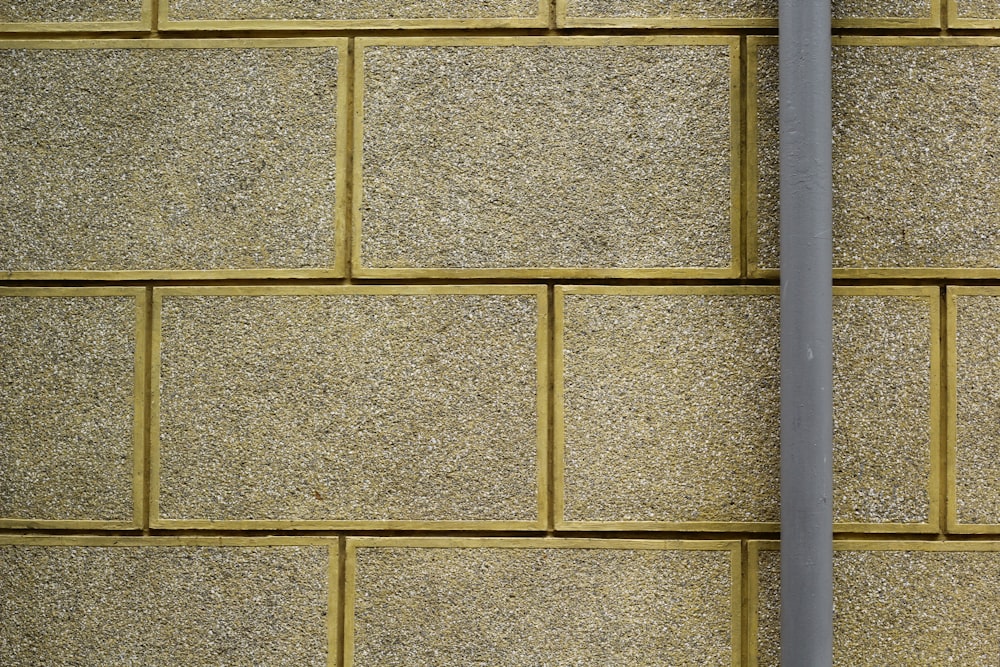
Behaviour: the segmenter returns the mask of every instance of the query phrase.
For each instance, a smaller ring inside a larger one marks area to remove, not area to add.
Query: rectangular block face
[[[779,521],[779,297],[773,288],[594,288],[564,288],[557,299],[556,396],[556,437],[557,493],[556,510],[567,528],[609,528],[626,521],[641,528],[695,522],[711,529],[744,522],[772,523]],[[937,307],[936,289],[839,288],[834,300],[834,518],[838,523],[918,529],[934,519],[929,491],[935,478],[930,459],[937,432]]]
[[[955,9],[955,14],[960,21],[965,20],[988,20],[994,23],[1000,22],[1000,2],[997,0],[951,0]]]
[[[707,270],[718,276],[733,275],[734,181],[733,108],[735,42],[729,38],[616,40],[523,38],[515,42],[500,39],[372,43],[362,40],[362,130],[358,136],[357,213],[355,238],[360,275],[469,274],[593,275],[625,270],[661,273]]]
[[[1000,109],[1000,42],[927,40],[838,42],[833,56],[834,200],[833,238],[834,268],[855,275],[862,272],[905,273],[933,276],[1000,271],[1000,185],[992,140]],[[778,269],[777,47],[770,44],[757,47],[756,141],[757,145],[756,210],[756,266],[761,269]]]
[[[137,357],[137,301],[143,291],[134,289],[103,290],[109,295],[99,296],[100,290],[0,289],[0,424],[0,525],[30,521],[100,521],[133,523],[133,480],[137,432],[136,425]]]
[[[904,543],[882,548],[855,543],[840,544],[834,554],[834,636],[833,664],[854,667],[882,665],[937,665],[950,664],[989,667],[996,664],[1000,633],[995,620],[1000,614],[1000,598],[997,594],[997,583],[1000,579],[999,543],[978,543],[974,545]],[[751,598],[751,606],[756,608],[756,616],[751,617],[751,666],[780,666],[780,558],[778,550],[759,551],[756,582],[757,594]],[[751,542],[751,559],[756,550]]]
[[[233,0],[169,0],[169,17],[171,21],[264,21],[280,23],[290,21],[344,21],[378,25],[382,23],[397,24],[435,25],[441,23],[469,23],[473,25],[515,23],[544,23],[539,0],[488,0],[477,2],[466,0],[393,0],[380,2],[376,0],[296,0],[292,2],[272,0],[254,0],[250,2],[240,2]]]
[[[675,550],[665,543],[645,543],[646,548],[582,548],[543,548],[544,540],[519,540],[525,547],[490,547],[506,540],[465,540],[470,547],[421,548],[414,546],[375,547],[374,539],[360,547],[348,546],[347,665],[356,667],[402,665],[496,665],[517,666],[602,664],[739,665],[733,610],[735,572],[739,573],[731,550]]]
[[[142,18],[143,0],[0,0],[0,26],[8,24],[65,23],[69,24],[137,22]]]
[[[568,25],[600,24],[626,21],[640,25],[666,24],[672,22],[711,25],[717,23],[777,23],[778,0],[677,0],[666,2],[651,0],[560,0],[565,8]],[[832,5],[833,21],[850,22],[867,21],[894,23],[892,22],[930,21],[934,15],[930,0],[879,0],[874,2],[858,0],[833,0]],[[586,19],[598,19],[589,23]]]
[[[11,667],[127,664],[170,667],[283,665],[321,667],[327,666],[329,546],[39,546],[20,544],[0,546],[0,663]]]
[[[950,300],[954,346],[951,357],[954,366],[949,382],[953,396],[950,433],[952,438],[951,463],[953,467],[953,516],[956,524],[992,524],[1000,528],[1000,426],[996,420],[1000,404],[1000,370],[997,362],[1000,343],[1000,292],[987,289],[981,294],[970,293],[972,289],[952,289]]]
[[[0,166],[0,272],[138,272],[159,271],[332,270],[337,263],[335,232],[338,40],[307,48],[253,48],[254,41],[216,42],[233,48],[123,48],[129,42],[115,41],[116,48],[10,48],[0,50],[0,69],[9,73],[0,83],[0,141],[6,156]]]
[[[166,520],[359,522],[512,521],[537,525],[544,436],[544,380],[540,381],[540,308],[545,288],[482,288],[422,288],[325,289],[327,293],[200,296],[163,292],[158,394],[159,472],[159,517]]]

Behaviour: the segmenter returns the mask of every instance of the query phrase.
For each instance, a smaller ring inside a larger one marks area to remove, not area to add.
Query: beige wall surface
[[[49,665],[723,665],[778,664],[779,414],[778,72],[775,0],[250,0],[0,0],[0,421],[0,665]],[[1000,185],[1000,6],[985,0],[834,0],[834,514],[837,665],[997,665],[997,536],[1000,531]]]

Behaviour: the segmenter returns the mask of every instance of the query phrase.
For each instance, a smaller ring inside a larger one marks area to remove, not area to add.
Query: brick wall
[[[491,0],[484,1],[190,0],[0,0],[0,546],[0,665],[778,665],[778,220],[776,3],[759,0]],[[986,0],[834,1],[834,175],[835,661],[838,665],[996,665],[1000,654],[1000,155],[1000,4]]]

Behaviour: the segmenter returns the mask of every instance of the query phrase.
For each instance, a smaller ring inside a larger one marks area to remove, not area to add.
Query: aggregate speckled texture
[[[7,667],[125,665],[156,667],[261,666],[324,667],[327,663],[326,636],[328,548],[308,546],[230,547],[155,547],[33,546],[0,546],[0,662]]]
[[[252,269],[330,267],[334,262],[337,48],[20,49],[0,51],[0,147],[5,155],[0,172],[0,271]]]
[[[564,317],[565,520],[572,521],[767,521],[779,519],[779,327],[777,295],[672,295],[566,295]],[[842,523],[927,522],[930,460],[930,301],[924,297],[838,296],[834,298],[835,355],[834,518]]]
[[[567,0],[567,15],[572,18],[585,17],[672,19],[728,19],[777,18],[778,4],[776,0],[676,0],[665,2],[653,0]],[[930,16],[930,0],[834,0],[831,5],[834,19],[847,18],[925,18]]]
[[[253,0],[245,2],[233,0],[172,0],[170,4],[170,18],[176,20],[367,20],[506,18],[536,18],[539,14],[539,0],[386,0]]]
[[[1000,352],[1000,297],[983,295],[960,295],[955,298],[956,312],[956,406],[955,443],[956,515],[960,523],[1000,524],[1000,421],[997,417],[1000,412]]]
[[[133,297],[38,297],[0,296],[0,487],[0,518],[64,520],[132,520],[132,497],[136,303]]]
[[[953,0],[957,10],[957,17],[962,18],[989,19],[1000,19],[1000,3],[996,0]]]
[[[1000,180],[997,176],[1000,157],[993,137],[1000,129],[1000,47],[837,46],[833,58],[834,201],[833,244],[835,268],[910,267],[1000,268]],[[760,48],[758,111],[760,158],[758,225],[760,265],[765,268],[778,267],[777,70],[777,47]]]
[[[365,47],[361,266],[374,268],[627,267],[727,267],[731,264],[730,75],[729,46],[499,46]]]
[[[534,666],[673,664],[680,665],[730,665],[732,652],[731,619],[731,568],[729,551],[482,548],[358,548],[353,637],[355,666],[477,665]]]
[[[162,367],[160,383],[161,517],[178,519],[441,520],[537,520],[537,295],[430,295],[338,295],[334,296],[168,297],[163,301]]]
[[[900,665],[928,667],[951,664],[973,667],[992,667],[996,665],[1000,634],[1000,597],[997,593],[997,583],[1000,579],[1000,555],[996,552],[939,552],[894,550],[890,551],[834,551],[834,664],[849,667]],[[780,665],[780,568],[778,551],[762,551],[760,558],[759,626],[757,636],[758,664],[763,667]]]
[[[0,23],[114,22],[139,21],[141,14],[141,0],[0,0]]]

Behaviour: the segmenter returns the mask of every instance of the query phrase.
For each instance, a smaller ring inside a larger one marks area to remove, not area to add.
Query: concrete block
[[[666,542],[528,539],[348,539],[345,615],[346,665],[356,667],[402,665],[504,665],[509,667],[545,665],[740,665],[740,558],[738,542]]]
[[[949,0],[949,26],[961,28],[995,28],[1000,27],[1000,2],[996,0]]]
[[[520,38],[359,40],[357,100],[355,199],[355,273],[364,276],[593,276],[597,275],[734,277],[739,272],[734,250],[737,245],[739,174],[737,38],[702,36],[623,38]]]
[[[143,354],[139,344],[145,319],[144,290],[132,288],[0,288],[0,443],[0,527],[87,527],[128,528],[140,521],[143,415]]]
[[[316,29],[336,27],[364,27],[427,28],[454,27],[474,28],[487,27],[546,27],[548,23],[548,3],[537,0],[483,0],[476,2],[465,0],[355,0],[348,2],[337,0],[254,0],[247,2],[232,0],[167,0],[166,20],[161,16],[160,29],[223,28],[283,28]]]
[[[460,287],[185,288],[157,290],[153,302],[158,352],[154,399],[153,520],[163,526],[329,527],[486,527],[537,528],[544,517],[547,407],[545,287]]]
[[[164,667],[259,666],[327,667],[328,659],[331,609],[336,578],[329,576],[337,562],[336,541],[293,542],[287,538],[270,539],[110,538],[14,538],[0,536],[0,663],[9,667],[96,665],[155,665]]]
[[[338,68],[343,69],[347,40],[253,40],[177,41],[98,40],[0,43],[0,101],[0,140],[6,156],[0,165],[0,275],[30,278],[139,278],[172,276],[225,277],[262,275],[332,275],[345,260],[338,250],[336,196],[345,173],[337,167],[338,121]]]
[[[774,529],[779,517],[779,297],[772,287],[557,287],[555,371],[556,516],[559,527],[604,530],[638,528],[732,530]],[[938,293],[936,288],[885,288],[836,288],[834,302],[834,518],[845,529],[927,531],[937,525],[936,466],[931,463],[938,443]]]
[[[834,197],[833,244],[835,274],[840,276],[979,277],[1000,275],[1000,181],[992,138],[1000,126],[1000,40],[985,38],[958,39],[837,37],[833,59]],[[751,139],[756,145],[750,149],[751,226],[750,261],[752,274],[778,268],[777,47],[771,42],[753,41],[751,47]]]
[[[949,287],[948,301],[950,341],[948,357],[950,361],[948,384],[951,397],[949,403],[949,529],[959,532],[1000,532],[1000,424],[996,418],[1000,409],[1000,369],[998,365],[1000,342],[1000,290],[995,288]]]
[[[680,27],[777,26],[778,0],[678,0],[667,2],[652,0],[557,0],[557,11],[561,26]],[[834,24],[843,27],[914,26],[937,26],[940,20],[940,6],[932,0],[832,0],[832,15]]]
[[[148,29],[150,24],[151,0],[0,0],[0,32],[13,31],[42,31],[71,30]]]
[[[995,620],[1000,614],[1000,598],[997,594],[997,583],[1000,579],[1000,542],[957,543],[923,542],[850,542],[835,542],[834,563],[834,665],[848,667],[883,665],[954,665],[989,667],[996,664],[1000,630]],[[750,542],[750,667],[780,666],[780,558],[777,543]]]

